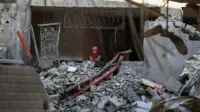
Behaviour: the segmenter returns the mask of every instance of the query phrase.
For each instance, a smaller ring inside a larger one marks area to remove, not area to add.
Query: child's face
[[[95,54],[98,52],[95,50],[92,51],[94,55]]]

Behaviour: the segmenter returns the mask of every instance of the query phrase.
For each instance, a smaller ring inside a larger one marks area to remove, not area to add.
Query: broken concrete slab
[[[70,66],[67,68],[67,71],[72,72],[74,72],[78,69],[76,67]]]
[[[141,81],[143,82],[141,83],[147,86],[149,86],[153,88],[156,86],[156,83],[155,83],[151,81],[146,79],[142,79]]]
[[[112,104],[117,108],[119,109],[123,104],[124,103],[119,100],[121,99],[119,99],[115,96],[111,97],[108,97],[108,101]]]
[[[137,107],[144,109],[150,110],[152,107],[152,102],[148,102],[140,101],[136,101],[135,104]]]
[[[79,112],[91,112],[91,109],[83,109]]]
[[[104,112],[108,109],[113,110],[113,109],[117,111],[124,112],[131,110],[131,104],[133,101],[140,100],[140,96],[136,93],[140,87],[141,82],[141,78],[145,75],[144,74],[143,70],[139,69],[136,68],[129,73],[126,72],[115,75],[112,76],[112,79],[103,81],[98,85],[91,87],[89,91],[74,99],[67,98],[68,94],[69,93],[64,93],[66,94],[57,104],[58,107],[62,109],[70,112],[75,111],[80,111],[84,109],[96,109],[95,112],[96,112],[96,110]],[[87,61],[79,63],[71,61],[63,63],[60,64],[58,68],[48,72],[41,72],[40,76],[47,90],[47,91],[50,95],[59,94],[63,97],[63,88],[65,88],[69,85],[78,83],[86,77],[88,77],[92,76],[100,70],[100,68],[93,67],[92,63],[91,63]],[[67,71],[68,66],[71,66],[79,68],[74,72],[71,72]],[[112,96],[116,97],[115,101],[113,100],[112,99],[112,103],[107,99],[108,101],[104,100],[106,96],[111,96],[109,97],[113,98]]]
[[[108,98],[107,96],[104,96],[102,97],[100,102],[98,102],[97,107],[99,109],[105,109],[105,105],[107,104],[109,99]]]
[[[173,77],[171,77],[165,82],[164,86],[165,85],[168,90],[174,92],[175,93],[179,92],[179,91],[183,85],[177,80]]]
[[[53,101],[59,101],[60,97],[60,95],[59,94],[55,94],[53,95],[49,95],[50,100]]]
[[[77,97],[77,101],[87,100],[89,98],[84,95],[81,95]]]
[[[152,99],[159,100],[162,98],[156,93],[157,92],[152,89],[153,88],[148,87],[146,90],[152,95]]]
[[[134,108],[130,111],[133,112],[149,112],[149,110],[141,108]]]
[[[144,69],[145,71],[144,66],[145,68],[144,63],[143,61],[122,61],[120,64],[119,71],[118,69],[119,73],[119,74],[124,73],[133,73],[134,71],[134,69]]]
[[[116,110],[116,108],[112,105],[111,105],[106,108],[107,112],[115,112]]]

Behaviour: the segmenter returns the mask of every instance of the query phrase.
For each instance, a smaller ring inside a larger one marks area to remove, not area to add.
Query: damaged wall
[[[26,42],[27,42],[28,47],[30,44],[30,39],[29,30],[31,17],[30,12],[31,12],[28,4],[23,4],[20,2],[16,2],[18,3],[1,3],[0,5],[2,14],[1,17],[1,33],[0,33],[1,37],[6,38],[0,41],[8,45],[8,49],[7,58],[22,60],[27,60],[25,53],[17,36],[17,31],[20,31],[24,37]]]
[[[162,37],[160,34],[149,37],[144,39],[144,52],[147,57],[148,62],[150,63],[150,67],[148,67],[149,75],[149,79],[153,80],[162,84],[172,76],[175,77],[181,74],[182,71],[184,67],[184,64],[185,60],[194,54],[199,50],[199,41],[192,41],[188,39],[189,35],[186,34],[181,31],[181,28],[175,28],[171,20],[169,22],[169,32],[173,32],[176,35],[180,37],[184,42],[184,43],[187,47],[188,52],[187,55],[183,55],[179,53],[179,52],[175,46],[169,38]],[[156,21],[152,22],[146,22],[145,26],[146,30],[156,26],[160,24],[164,28],[166,29],[166,20],[161,20],[157,19]]]

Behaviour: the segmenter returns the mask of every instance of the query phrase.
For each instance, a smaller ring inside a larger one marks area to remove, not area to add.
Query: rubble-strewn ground
[[[141,81],[141,77],[142,79],[146,73],[144,67],[144,62],[132,62],[130,65],[129,62],[122,62],[119,70],[117,74],[113,75],[106,80],[102,81],[98,85],[90,87],[90,90],[79,96],[77,98],[71,99],[69,97],[59,100],[54,100],[53,104],[57,111],[74,112],[102,112],[106,111],[111,112],[119,111],[120,112],[134,112],[133,110],[135,105],[135,101],[141,100],[141,89],[140,85]],[[51,98],[53,98],[57,96],[61,96],[64,92],[64,90],[71,85],[76,84],[85,78],[87,78],[97,73],[101,68],[94,67],[93,63],[89,61],[85,61],[81,63],[71,62],[64,62],[57,68],[53,68],[45,72],[41,72],[40,75],[43,82],[47,91]],[[73,72],[68,71],[68,67],[75,67],[78,69]]]
[[[103,67],[95,67],[93,62],[89,61],[77,62],[70,61],[66,62],[62,62],[57,68],[52,68],[45,72],[40,72],[41,79],[48,93],[51,100],[50,107],[52,111],[57,112],[148,112],[153,106],[155,104],[166,99],[173,98],[178,98],[178,95],[182,95],[183,92],[187,93],[188,89],[192,96],[196,91],[195,87],[199,87],[194,84],[193,82],[199,79],[199,75],[195,71],[199,70],[199,55],[195,56],[191,58],[186,61],[186,68],[184,69],[183,74],[188,75],[192,75],[189,79],[183,82],[181,80],[171,77],[172,79],[167,81],[166,85],[157,84],[149,80],[145,79],[147,72],[144,66],[144,62],[136,62],[122,61],[119,68],[117,72],[112,74],[104,80],[97,85],[93,85],[90,89],[76,98],[72,98],[72,95],[78,91],[73,91],[67,94],[65,90],[73,85],[79,84],[80,82],[93,76],[97,74]],[[180,82],[180,87],[172,85]],[[191,82],[194,86],[191,90]],[[197,77],[194,81],[192,77]],[[190,70],[187,66],[191,65]],[[195,70],[191,68],[196,68]]]
[[[123,73],[113,76],[111,80],[104,81],[102,82],[98,85],[91,88],[90,87],[90,91],[82,95],[71,101],[67,102],[64,103],[63,108],[65,108],[66,111],[71,112],[75,111],[76,112],[83,112],[80,110],[86,109],[91,111],[96,109],[109,110],[109,112],[114,112],[114,110],[118,110],[122,112],[127,112],[131,110],[132,106],[131,104],[135,101],[140,100],[140,96],[137,95],[137,91],[139,90],[140,86],[140,79],[142,76],[142,71],[137,71],[137,70],[130,73]],[[71,104],[74,100],[74,104],[73,105]]]
[[[44,85],[47,90],[48,94],[53,95],[53,94],[62,93],[64,92],[64,88],[65,89],[71,85],[76,84],[83,80],[96,74],[100,69],[101,68],[94,67],[94,63],[93,63],[90,61],[83,61],[82,63],[70,61],[71,62],[64,62],[60,64],[58,68],[52,68],[50,69],[46,72],[42,72],[40,73],[41,79]],[[74,69],[74,71],[71,71],[70,67],[71,68],[73,68],[72,70]]]

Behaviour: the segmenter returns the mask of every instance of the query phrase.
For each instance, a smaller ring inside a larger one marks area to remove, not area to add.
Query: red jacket
[[[96,54],[92,54],[92,61],[96,61],[98,59],[99,55],[98,53]]]

